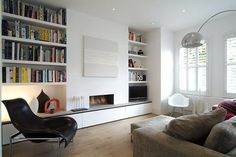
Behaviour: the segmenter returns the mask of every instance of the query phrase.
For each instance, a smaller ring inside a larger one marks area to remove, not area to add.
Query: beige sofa
[[[168,135],[162,131],[166,128],[164,126],[169,123],[169,121],[173,118],[170,118],[166,119],[166,118],[162,116],[159,120],[158,124],[162,124],[160,125],[156,125],[153,121],[154,118],[152,118],[152,123],[148,123],[149,119],[144,122],[140,122],[135,124],[131,124],[131,131],[133,138],[133,156],[136,157],[230,157],[234,156],[231,154],[236,154],[236,149],[235,149],[227,154],[223,154],[199,145],[186,141],[178,139]],[[160,122],[160,119],[162,119],[162,122]]]

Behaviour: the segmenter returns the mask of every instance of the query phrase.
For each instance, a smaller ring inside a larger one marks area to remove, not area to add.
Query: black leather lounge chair
[[[55,139],[59,142],[59,147],[62,142],[65,142],[65,148],[73,138],[75,134],[77,129],[77,125],[76,121],[72,118],[68,117],[57,117],[45,118],[41,118],[35,115],[31,110],[28,104],[24,99],[18,98],[17,99],[7,100],[2,101],[6,107],[7,110],[12,123],[14,127],[20,132],[10,137],[10,157],[12,154],[12,140],[17,136],[21,134],[25,137],[25,140],[28,140],[32,142],[44,142],[50,140]]]

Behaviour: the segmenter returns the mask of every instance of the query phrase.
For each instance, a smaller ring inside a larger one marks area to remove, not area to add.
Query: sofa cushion
[[[170,122],[166,127],[166,133],[174,137],[178,138],[192,142],[199,144],[203,144],[211,129],[214,125],[218,123],[223,121],[226,113],[226,109],[220,108],[213,111],[206,113],[202,114],[186,115],[177,118],[170,121]]]
[[[147,127],[153,127],[153,126],[158,128],[158,129],[162,131],[164,130],[166,125],[173,119],[174,119],[173,117],[162,115],[158,116],[157,116],[150,118],[146,119],[142,121],[134,123],[131,124],[131,132],[132,134],[134,130],[138,128]]]
[[[236,147],[236,117],[232,117],[232,118],[226,121],[220,123],[214,126],[211,131],[205,142],[204,146],[211,149],[215,150],[222,153],[226,153],[230,151],[235,147]]]

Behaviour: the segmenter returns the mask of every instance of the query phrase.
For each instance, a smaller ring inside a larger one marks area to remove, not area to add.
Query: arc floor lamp
[[[202,45],[204,40],[203,41],[203,36],[199,33],[200,31],[207,22],[208,22],[213,18],[218,15],[228,12],[236,11],[236,10],[226,10],[219,12],[213,15],[204,22],[200,27],[197,32],[191,32],[185,35],[182,40],[181,45],[185,48],[193,48],[198,47]]]

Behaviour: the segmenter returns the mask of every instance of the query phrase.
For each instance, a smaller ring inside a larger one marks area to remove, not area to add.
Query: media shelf
[[[149,82],[146,81],[129,81],[129,84],[138,84],[142,83],[145,84]]]

